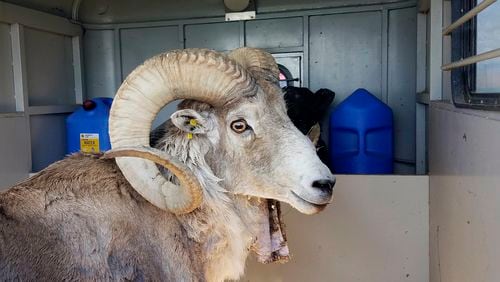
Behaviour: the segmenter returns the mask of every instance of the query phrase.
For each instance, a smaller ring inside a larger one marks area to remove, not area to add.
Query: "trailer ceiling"
[[[6,0],[6,2],[71,19],[74,13],[73,17],[84,23],[111,23],[138,22],[162,20],[192,18],[224,16],[224,12],[223,0],[185,0],[181,1],[175,0],[147,0],[143,1],[129,0],[75,0],[71,1],[65,0]],[[257,13],[264,13],[308,9],[315,9],[331,7],[348,6],[355,6],[371,4],[402,2],[408,2],[400,0],[262,0],[260,1],[256,0]]]
[[[5,2],[33,9],[51,14],[68,18],[71,18],[72,11],[73,1],[57,0],[7,0],[3,2]]]

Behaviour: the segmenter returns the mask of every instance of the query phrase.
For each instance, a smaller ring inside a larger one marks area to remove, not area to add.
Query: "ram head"
[[[179,215],[192,213],[209,199],[222,199],[218,194],[225,195],[223,202],[232,201],[237,197],[265,199],[269,208],[269,221],[281,217],[273,211],[279,201],[287,203],[302,213],[313,214],[322,210],[332,199],[332,190],[336,180],[329,170],[317,157],[315,148],[311,141],[298,130],[289,119],[282,92],[278,84],[278,68],[272,56],[258,49],[240,48],[228,54],[202,49],[187,49],[165,53],[148,60],[129,75],[118,91],[110,113],[109,130],[113,149],[106,156],[114,157],[123,174],[135,190],[156,207]],[[151,148],[150,143],[151,124],[160,110],[174,100],[184,100],[168,122],[168,135],[164,136]],[[160,163],[167,171],[157,168]],[[286,251],[274,255],[287,255]],[[215,190],[210,183],[217,183]],[[280,224],[274,223],[276,228],[280,229]]]

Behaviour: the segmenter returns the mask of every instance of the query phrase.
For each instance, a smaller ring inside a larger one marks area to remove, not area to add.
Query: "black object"
[[[288,115],[294,124],[304,135],[308,134],[312,127],[318,122],[321,127],[321,122],[327,114],[329,108],[335,97],[335,93],[328,89],[323,88],[314,93],[307,88],[304,88],[288,86],[283,89],[285,93],[284,98],[286,102],[288,110]],[[325,142],[321,138],[321,136],[316,146],[318,155],[324,164],[329,165],[328,149]]]

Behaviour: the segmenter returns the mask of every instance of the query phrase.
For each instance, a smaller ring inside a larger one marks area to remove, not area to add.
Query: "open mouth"
[[[328,203],[323,204],[319,204],[313,203],[309,201],[306,200],[298,195],[293,191],[291,191],[291,193],[297,202],[301,203],[300,204],[321,210],[325,208],[328,204]]]
[[[270,263],[277,262],[284,263],[290,261],[290,256],[285,230],[285,226],[282,218],[280,202],[275,200],[267,199],[265,203],[260,207],[264,217],[264,221],[260,223],[261,227],[258,236],[251,249],[256,253],[258,261],[262,263]]]
[[[282,217],[280,202],[276,200],[266,199],[267,200],[260,205],[260,212],[262,217],[259,223],[259,233],[251,248],[256,253],[258,261],[262,263],[270,263],[277,262],[284,263],[290,261],[290,256],[285,229]],[[309,214],[317,213],[325,208],[329,204],[315,204],[304,199],[292,191],[292,193],[295,203],[294,207],[300,211]]]

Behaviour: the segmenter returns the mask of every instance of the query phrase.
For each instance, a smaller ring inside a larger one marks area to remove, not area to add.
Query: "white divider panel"
[[[290,208],[284,209],[284,219],[293,261],[282,265],[278,264],[264,265],[256,263],[254,258],[250,258],[246,274],[242,281],[298,281],[328,281],[351,282],[358,281],[381,282],[395,281],[416,282],[428,281],[429,274],[428,227],[428,176],[391,176],[339,175],[337,179],[334,202],[320,214],[311,216],[302,215]]]

